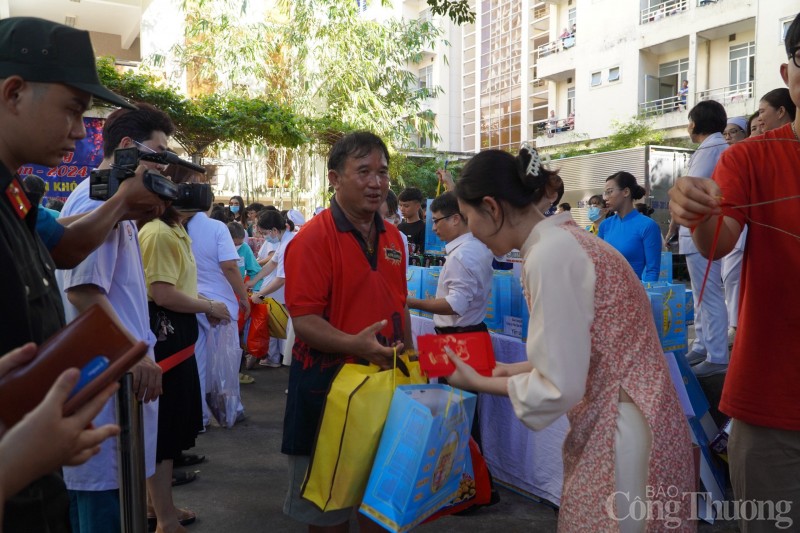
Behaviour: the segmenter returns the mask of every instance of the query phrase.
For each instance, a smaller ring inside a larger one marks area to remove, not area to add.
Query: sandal
[[[254,383],[255,379],[253,377],[243,373],[239,373],[239,383],[242,384],[250,384]]]
[[[205,461],[206,458],[205,455],[201,455],[181,453],[179,457],[173,461],[173,464],[176,468],[192,466],[199,464]]]
[[[181,526],[189,525],[195,522],[197,517],[195,513],[189,510],[177,508],[178,514],[178,521]],[[147,517],[148,523],[148,531],[151,533],[156,531],[157,525],[157,518],[152,508],[148,508],[148,513]]]
[[[197,473],[192,471],[188,471],[186,472],[173,472],[172,483],[173,487],[187,484],[193,481],[197,478]]]

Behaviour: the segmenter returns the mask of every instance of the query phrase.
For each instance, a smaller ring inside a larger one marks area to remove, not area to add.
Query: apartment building
[[[142,55],[140,49],[140,22],[143,14],[153,0],[104,0],[100,2],[89,2],[54,0],[0,0],[0,18],[27,16],[43,18],[85,30],[90,32],[92,43],[97,54],[113,56],[121,63],[137,63],[141,61]]]
[[[613,121],[624,121],[638,115],[650,117],[654,128],[665,130],[668,136],[686,136],[687,112],[697,101],[712,99],[722,103],[730,116],[742,116],[755,112],[760,96],[772,89],[784,86],[779,73],[780,64],[786,61],[783,43],[784,34],[800,7],[800,0],[550,0],[551,15],[548,44],[537,49],[537,74],[547,83],[550,106],[557,120],[554,128],[546,121],[529,132],[539,147],[555,147],[570,142],[599,139],[613,132]],[[561,37],[562,28],[574,22],[578,25],[571,43]],[[677,94],[685,79],[689,83],[686,96]]]
[[[686,136],[687,110],[700,100],[713,99],[723,103],[731,117],[754,113],[761,95],[783,85],[778,68],[784,62],[783,35],[800,8],[800,0],[482,0],[469,2],[477,14],[475,23],[458,27],[446,20],[439,22],[451,47],[431,50],[424,63],[409,66],[417,69],[421,83],[442,86],[443,92],[429,107],[434,110],[442,140],[434,149],[473,152],[487,148],[516,149],[522,141],[534,141],[540,149],[601,139],[614,131],[614,121],[623,122],[642,115],[651,119],[654,128],[664,130],[669,137]],[[400,3],[404,17],[421,16],[427,9],[425,0],[405,0]],[[684,79],[689,83],[685,97],[678,94]]]

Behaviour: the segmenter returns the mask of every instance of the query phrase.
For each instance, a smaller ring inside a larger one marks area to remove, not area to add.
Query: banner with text
[[[64,156],[61,163],[55,167],[50,168],[39,165],[31,164],[24,165],[17,170],[21,177],[33,174],[40,176],[45,182],[46,186],[45,198],[64,201],[75,188],[89,175],[90,171],[97,167],[103,159],[103,144],[102,134],[104,119],[83,117],[86,130],[86,137],[76,142],[75,151]]]

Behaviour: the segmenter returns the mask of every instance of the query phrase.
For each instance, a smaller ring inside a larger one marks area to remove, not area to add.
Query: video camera
[[[149,161],[163,165],[172,164],[182,166],[196,172],[205,174],[205,168],[182,159],[170,151],[148,153],[142,152],[136,147],[118,149],[114,151],[114,161],[110,169],[93,170],[90,175],[90,198],[94,200],[106,201],[116,193],[121,182],[128,178],[133,177],[140,161]],[[164,200],[171,201],[174,208],[184,211],[207,211],[211,207],[213,196],[209,184],[191,183],[176,184],[156,171],[148,169],[144,172],[143,181],[146,188]]]

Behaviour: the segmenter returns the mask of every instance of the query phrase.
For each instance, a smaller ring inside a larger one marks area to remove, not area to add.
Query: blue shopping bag
[[[659,332],[663,350],[677,352],[686,350],[688,345],[688,333],[685,321],[685,285],[657,282],[651,283],[647,281],[644,285],[646,292],[657,292],[663,295],[663,313],[661,321],[657,321],[656,328]]]
[[[391,531],[396,533],[408,531],[450,502],[459,494],[462,477],[468,466],[470,429],[476,402],[476,395],[441,384],[399,386],[395,391],[365,493],[360,508],[361,512]]]
[[[423,293],[423,275],[426,268],[419,266],[408,266],[406,272],[408,297],[421,299],[424,298]],[[410,314],[419,315],[420,311],[416,309],[410,309]]]
[[[435,299],[438,285],[439,278],[442,267],[438,266],[434,266],[432,267],[424,267],[422,275],[422,294],[418,298],[425,299]],[[433,317],[432,313],[425,311],[418,311],[417,315],[429,318]]]
[[[658,281],[672,283],[673,279],[673,261],[671,252],[661,252],[661,258],[659,276]]]
[[[426,203],[425,232],[425,254],[440,255],[445,255],[446,251],[445,249],[446,243],[439,238],[437,234],[433,230],[433,215],[431,209],[431,205],[434,200],[429,198]]]
[[[502,271],[494,270],[492,278],[492,285],[488,302],[484,321],[490,331],[498,333],[504,333],[505,325],[505,317],[511,315],[512,286],[514,278],[513,272],[509,271]]]

